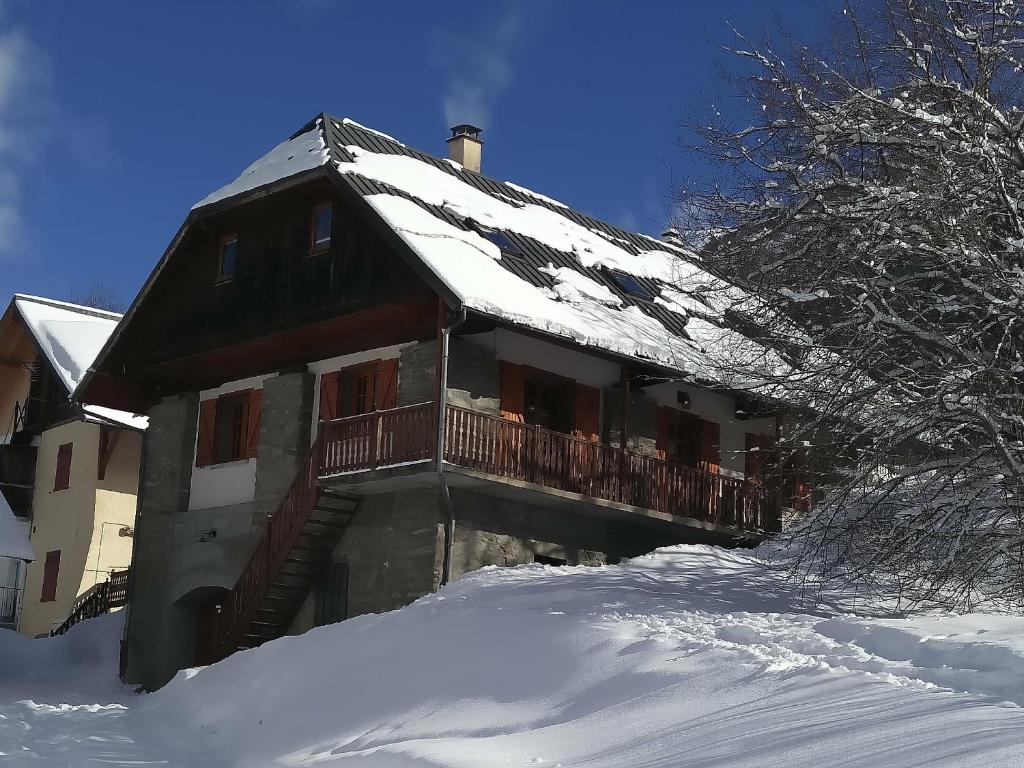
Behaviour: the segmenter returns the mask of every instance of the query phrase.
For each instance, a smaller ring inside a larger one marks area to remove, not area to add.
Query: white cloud
[[[5,28],[0,5],[0,257],[7,256],[23,243],[23,225],[21,213],[21,176],[34,154],[39,138],[46,132],[39,129],[48,105],[48,80],[44,58],[22,29]]]
[[[511,58],[522,28],[522,6],[509,2],[499,18],[471,38],[459,37],[444,31],[435,32],[432,41],[432,58],[446,75],[443,105],[447,126],[463,123],[470,123],[482,128],[487,127],[492,107],[498,96],[510,85],[515,73]]]

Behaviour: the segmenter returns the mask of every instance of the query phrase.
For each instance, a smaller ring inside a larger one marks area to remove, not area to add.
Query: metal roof
[[[524,192],[508,184],[460,167],[447,160],[413,149],[391,138],[353,122],[323,114],[296,132],[296,136],[309,131],[319,122],[328,149],[334,162],[352,162],[353,158],[345,147],[352,146],[374,153],[408,156],[453,176],[482,192],[503,201],[544,207],[586,228],[602,233],[622,248],[634,255],[657,248],[671,253],[681,251],[678,247],[650,237],[619,228],[570,208]],[[581,273],[605,287],[622,300],[624,306],[635,306],[677,336],[686,339],[690,338],[686,332],[687,318],[656,303],[636,296],[622,289],[607,270],[599,267],[584,267],[575,256],[511,230],[502,230],[503,234],[520,249],[520,253],[503,252],[500,264],[511,273],[536,287],[551,288],[554,284],[553,277],[540,270],[550,264],[557,268],[565,267]],[[357,172],[343,174],[344,178],[362,197],[380,193],[401,196],[416,203],[436,217],[460,229],[471,231],[472,225],[437,206],[430,205],[395,187],[361,176]],[[653,297],[661,293],[662,282],[650,278],[634,277]]]

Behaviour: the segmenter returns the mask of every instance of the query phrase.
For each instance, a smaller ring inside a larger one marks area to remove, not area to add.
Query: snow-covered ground
[[[1024,766],[1024,618],[989,615],[915,617],[905,620],[860,617],[833,609],[811,610],[751,553],[690,546],[667,549],[613,568],[486,568],[398,612],[359,618],[237,655],[218,665],[183,673],[159,693],[136,697],[114,681],[119,622],[116,616],[85,623],[60,640],[0,639],[0,765],[364,766],[613,766],[673,768],[680,766]]]

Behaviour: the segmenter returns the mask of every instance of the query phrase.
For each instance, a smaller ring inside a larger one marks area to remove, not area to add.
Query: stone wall
[[[672,543],[645,529],[590,517],[583,517],[561,509],[534,506],[510,499],[489,496],[481,492],[454,488],[452,494],[456,528],[452,567],[453,578],[488,565],[508,566],[534,562],[537,555],[563,560],[569,565],[599,565],[618,562],[621,558],[635,556],[649,551],[660,544]]]
[[[406,406],[435,400],[436,392],[437,341],[424,341],[405,347],[400,351],[399,364],[398,406]]]
[[[347,561],[349,574],[348,617],[397,609],[436,589],[440,582],[443,559],[443,518],[440,511],[438,487],[430,486],[412,490],[367,496],[362,499],[355,515],[333,552],[333,562]],[[305,631],[313,626],[315,595],[310,594],[289,631],[294,634]]]
[[[308,456],[310,448],[315,375],[304,370],[284,373],[264,380],[263,401],[257,459],[254,512],[259,518],[253,522],[260,527],[267,516],[275,510]]]
[[[205,601],[233,587],[262,532],[266,517],[276,509],[310,450],[314,375],[304,371],[284,373],[264,381],[255,499],[249,502],[206,509],[187,510],[193,459],[198,403],[198,393],[167,398],[151,410],[146,446],[133,575],[137,585],[132,589],[145,598],[133,601],[129,621],[129,655],[128,680],[154,689],[167,681],[177,669],[194,664],[198,610]]]
[[[161,686],[177,669],[170,623],[170,588],[177,555],[172,543],[176,516],[187,510],[198,409],[198,395],[191,393],[164,398],[150,409],[148,429],[144,440],[132,568],[131,600],[127,622],[127,680],[151,688]]]

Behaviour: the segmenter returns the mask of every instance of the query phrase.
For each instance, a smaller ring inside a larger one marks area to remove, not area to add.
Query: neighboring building
[[[760,485],[760,462],[777,429],[777,414],[714,376],[701,351],[707,344],[744,343],[702,317],[713,314],[697,283],[706,279],[682,247],[607,225],[529,190],[480,175],[480,132],[468,125],[453,130],[450,160],[431,157],[351,121],[321,115],[193,209],[80,387],[88,402],[149,414],[126,637],[126,679],[153,689],[183,667],[213,660],[241,647],[359,614],[395,609],[474,568],[532,562],[600,565],[677,541],[751,542],[778,525],[779,505]]]
[[[28,521],[16,519],[5,498],[0,493],[0,629],[16,629],[20,610],[26,565],[35,559],[35,554],[28,539]]]
[[[48,633],[67,618],[75,603],[84,593],[106,580],[112,571],[127,569],[130,565],[141,445],[145,419],[113,409],[73,403],[70,398],[84,372],[118,323],[119,314],[42,298],[17,294],[0,320],[0,491],[21,525],[26,527],[37,559],[6,581],[19,584],[20,614],[16,628],[29,637]]]

